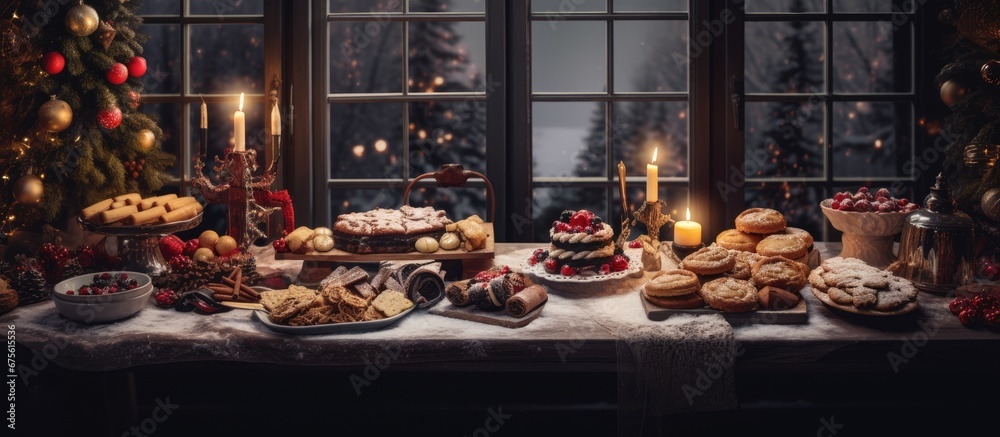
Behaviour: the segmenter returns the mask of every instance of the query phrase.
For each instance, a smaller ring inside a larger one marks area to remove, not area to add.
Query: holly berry
[[[272,244],[273,247],[277,253],[286,253],[289,251],[287,241],[285,238],[280,238],[275,240]]]
[[[183,254],[189,256],[189,257],[193,256],[194,252],[200,247],[199,238],[196,238],[189,240],[185,243],[184,247]]]
[[[563,265],[560,272],[562,276],[572,276],[576,274],[578,270],[568,265]]]
[[[546,271],[550,273],[555,273],[558,269],[558,264],[557,260],[553,258],[550,258],[545,261],[543,265]]]
[[[146,61],[143,57],[139,56],[134,56],[129,62],[127,66],[127,71],[129,76],[134,77],[140,77],[145,74],[147,69],[147,65]]]
[[[184,241],[175,235],[169,235],[160,239],[159,244],[161,254],[167,259],[171,259],[177,255],[183,254],[184,250]]]
[[[628,269],[629,262],[627,258],[623,255],[615,255],[612,259],[611,266],[613,270],[617,272],[619,271],[623,271]]]
[[[609,274],[611,271],[611,267],[610,265],[605,263],[600,266],[600,274],[605,275]]]
[[[180,297],[172,290],[167,288],[161,288],[154,294],[154,298],[157,305],[168,308],[171,307],[177,303]]]
[[[119,85],[123,83],[127,80],[129,73],[128,68],[124,64],[120,63],[116,63],[107,70],[106,74],[106,78],[111,84],[115,85]]]
[[[42,57],[43,70],[50,75],[56,75],[63,71],[65,64],[65,58],[60,52],[48,52]]]
[[[964,297],[957,297],[949,303],[949,309],[953,314],[958,315],[962,310],[971,305],[971,299]]]
[[[638,239],[630,241],[628,247],[633,249],[642,247],[642,242]]]
[[[588,226],[595,217],[594,213],[586,210],[580,210],[573,214],[569,222],[571,226],[582,228]]]

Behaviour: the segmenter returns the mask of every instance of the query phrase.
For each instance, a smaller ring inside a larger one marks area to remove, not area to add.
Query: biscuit
[[[730,249],[730,252],[736,260],[734,267],[728,271],[723,273],[724,276],[740,279],[747,280],[751,279],[752,273],[752,266],[763,257],[756,253]]]
[[[798,294],[780,288],[767,286],[759,290],[757,297],[759,306],[764,309],[773,310],[785,310],[793,308],[798,305],[801,298]]]
[[[806,243],[808,247],[813,246],[814,242],[813,236],[807,231],[803,229],[794,227],[786,227],[786,229],[778,234],[791,235],[796,236],[803,239]]]
[[[735,220],[736,229],[745,233],[766,234],[770,234],[782,231],[786,228],[787,222],[782,213],[773,209],[763,208],[751,208],[744,211],[737,216]]]
[[[753,283],[759,287],[771,286],[792,291],[797,291],[807,284],[809,272],[808,266],[781,256],[765,257],[753,265],[751,274]]]
[[[308,290],[312,293],[296,293],[286,298],[270,312],[270,317],[275,323],[284,324],[289,323],[291,319],[299,315],[309,309],[313,304],[315,300],[315,292]],[[296,321],[302,323],[306,321]]]
[[[730,229],[722,232],[716,237],[716,244],[727,249],[749,252],[756,252],[756,248],[762,238],[760,235],[746,233],[735,229]]]
[[[413,302],[406,298],[403,293],[389,290],[381,293],[372,301],[372,306],[387,317],[393,317],[414,306]]]
[[[700,275],[707,275],[720,274],[730,270],[735,266],[736,261],[726,248],[712,244],[713,245],[700,249],[684,258],[680,266],[683,269],[691,271]]]
[[[721,278],[709,282],[703,285],[699,293],[708,305],[713,308],[725,312],[747,312],[753,310],[756,306],[758,302],[757,296],[758,290],[752,283],[748,281],[729,278]]]
[[[824,261],[820,266],[810,272],[808,280],[815,290],[826,293],[830,300],[837,304],[875,311],[890,312],[905,306],[915,301],[918,294],[917,290],[910,281],[897,277],[886,271],[873,267],[858,259],[836,257]]]
[[[774,234],[766,237],[757,245],[757,253],[767,257],[776,256],[782,256],[789,259],[798,259],[807,255],[809,246],[804,239],[798,236],[786,234]]]
[[[674,297],[683,296],[696,293],[700,288],[700,283],[696,274],[688,270],[674,269],[675,270],[659,271],[644,287],[644,291],[648,296],[655,297]]]
[[[642,297],[651,303],[662,308],[675,309],[692,309],[703,308],[705,305],[703,298],[696,293],[686,295],[671,297],[649,296],[644,290],[642,293]]]

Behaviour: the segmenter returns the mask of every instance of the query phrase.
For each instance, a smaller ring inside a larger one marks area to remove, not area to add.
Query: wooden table
[[[161,425],[172,432],[233,431],[225,416],[247,418],[250,411],[317,414],[324,402],[359,419],[346,426],[363,428],[368,421],[407,428],[391,419],[392,413],[418,424],[421,417],[455,418],[433,423],[436,430],[472,435],[498,404],[515,413],[501,434],[528,435],[536,431],[615,433],[617,371],[616,338],[599,322],[571,311],[579,300],[553,295],[541,318],[517,331],[416,312],[386,331],[317,337],[275,335],[240,311],[204,316],[148,308],[134,318],[111,325],[80,327],[56,315],[50,302],[29,306],[0,317],[2,324],[15,326],[18,364],[27,366],[30,383],[19,387],[23,423],[60,427],[45,420],[53,406],[61,406],[80,423],[120,436],[122,425],[140,423],[162,395],[184,400],[185,418]],[[733,330],[740,354],[735,363],[741,411],[696,414],[645,423],[642,432],[657,435],[667,431],[724,432],[740,428],[716,417],[812,435],[831,414],[856,429],[925,430],[946,426],[944,419],[909,429],[915,423],[879,420],[872,408],[898,415],[976,408],[971,394],[1000,387],[996,371],[1000,350],[1000,334],[964,328],[947,310],[948,297],[921,294],[921,311],[894,321],[851,318],[832,313],[806,291],[810,315],[807,325],[736,326]],[[81,395],[100,405],[101,414],[72,415]],[[498,256],[537,247],[529,244],[497,244]],[[285,429],[280,422],[251,423],[239,430]],[[825,259],[838,253],[839,245],[817,243]],[[260,260],[259,265],[295,270],[288,265]],[[539,428],[540,423],[559,423],[555,428]]]

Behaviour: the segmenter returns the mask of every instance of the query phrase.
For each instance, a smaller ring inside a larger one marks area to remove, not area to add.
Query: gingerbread
[[[736,229],[745,233],[764,234],[772,234],[786,229],[787,222],[783,214],[773,209],[763,208],[751,208],[744,211],[737,216],[735,220]]]
[[[776,256],[782,256],[789,259],[798,259],[807,255],[809,246],[804,239],[796,235],[784,234],[774,234],[766,237],[757,245],[757,253],[765,257]]]
[[[711,275],[723,273],[733,268],[736,262],[735,258],[730,254],[728,250],[720,246],[714,244],[700,249],[684,258],[680,266],[683,269],[688,270],[700,275]]]
[[[682,296],[695,293],[700,289],[700,283],[696,274],[687,270],[675,269],[658,272],[644,287],[646,295],[654,297],[673,297]]]
[[[792,291],[797,291],[806,285],[809,272],[808,266],[781,256],[765,257],[752,266],[752,280],[755,285],[759,287],[772,286]]]
[[[756,248],[762,238],[761,236],[740,231],[736,229],[730,229],[722,232],[716,237],[716,244],[728,249],[750,252],[756,252]]]
[[[751,282],[732,278],[721,278],[710,281],[703,285],[699,293],[708,305],[713,308],[725,312],[745,312],[753,310],[756,306],[758,302],[757,296],[758,290]]]

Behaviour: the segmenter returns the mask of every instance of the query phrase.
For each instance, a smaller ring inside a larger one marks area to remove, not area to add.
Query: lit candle
[[[646,201],[652,203],[658,201],[658,167],[655,163],[657,158],[657,154],[658,148],[654,148],[654,153],[650,164],[647,164],[647,175],[646,194],[647,198]]]
[[[244,93],[241,92],[239,108],[234,115],[234,134],[235,140],[234,151],[239,152],[245,151],[245,113],[243,112],[244,98]]]
[[[280,116],[277,103],[272,107],[271,118],[271,134],[275,136],[281,135],[281,129]]]
[[[702,226],[696,222],[690,221],[690,209],[688,208],[686,212],[686,220],[677,222],[674,227],[674,243],[680,246],[685,246],[690,247],[702,245]]]
[[[203,161],[205,160],[207,152],[207,104],[203,101],[200,108],[201,109],[200,120],[200,136],[199,159]]]

